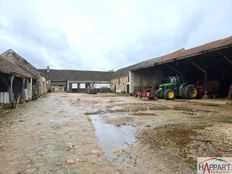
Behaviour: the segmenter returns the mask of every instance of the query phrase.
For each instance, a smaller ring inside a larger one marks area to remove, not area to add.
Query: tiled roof
[[[196,56],[209,52],[222,49],[228,47],[232,47],[232,36],[223,39],[212,42],[186,50],[182,49],[167,55],[162,56],[157,58],[155,58],[145,61],[139,63],[132,66],[131,70],[135,70],[153,66],[157,64],[161,64],[169,62],[176,60],[183,59]]]
[[[0,72],[7,74],[11,74],[21,77],[31,78],[33,76],[30,74],[26,71],[20,67],[16,64],[14,64],[11,62],[7,60],[0,56]]]
[[[91,71],[73,70],[60,70],[50,69],[48,73],[47,70],[48,69],[41,69],[40,71],[48,80],[57,81],[108,81],[110,80],[113,73],[111,72],[95,71]]]
[[[138,63],[131,66],[130,70],[134,70],[137,69],[150,67],[154,65],[155,63],[163,61],[166,57],[172,57],[177,55],[178,54],[183,52],[184,51],[186,50],[183,48],[181,49],[176,51],[163,56],[154,58]]]
[[[113,74],[112,78],[115,79],[113,78],[118,78],[126,76],[130,75],[129,74],[129,70],[134,66],[129,66],[119,69],[113,73]]]
[[[32,76],[32,78],[38,79],[40,76],[40,72],[33,66],[23,58],[14,51],[11,49],[8,50],[1,54],[1,57],[6,60],[16,65],[22,69],[23,69]]]

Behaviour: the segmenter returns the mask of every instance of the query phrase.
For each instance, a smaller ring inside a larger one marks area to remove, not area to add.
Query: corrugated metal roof
[[[47,69],[41,69],[40,72],[48,79],[54,81],[108,81],[110,80],[113,73],[114,72],[93,71],[89,71],[73,70],[60,70],[50,69],[48,73],[47,74]]]

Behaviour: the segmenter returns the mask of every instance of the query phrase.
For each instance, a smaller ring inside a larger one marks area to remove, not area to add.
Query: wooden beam
[[[205,70],[204,77],[204,94],[203,99],[208,99],[208,74],[207,70]]]
[[[22,92],[21,103],[24,103],[25,101],[25,88],[24,90],[25,82],[25,78],[23,78],[22,81],[21,94]]]
[[[176,69],[168,65],[167,66],[175,72],[179,74],[180,75],[182,75],[182,73]]]
[[[191,63],[201,71],[204,73],[206,72],[204,69],[194,62]]]
[[[224,53],[218,52],[219,56],[220,55],[226,60],[230,63],[232,64],[232,60],[223,54]]]
[[[208,74],[206,66],[204,70],[201,66],[200,66],[194,62],[191,63],[196,67],[202,72],[203,72],[204,78],[204,94],[203,99],[208,99],[208,87],[207,83],[208,79]]]
[[[13,105],[14,102],[14,98],[13,89],[13,84],[15,76],[14,75],[10,75],[10,87],[9,91],[10,97],[10,101]]]
[[[232,60],[231,60],[227,57],[223,55],[224,59],[225,59],[230,63],[232,64]]]

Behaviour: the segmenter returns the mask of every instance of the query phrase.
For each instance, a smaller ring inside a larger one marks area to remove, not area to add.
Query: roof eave
[[[220,50],[223,49],[229,48],[232,47],[232,44],[228,44],[228,45],[218,47],[206,50],[204,50],[191,54],[180,57],[177,57],[172,59],[166,60],[159,62],[157,62],[153,64],[148,66],[144,66],[136,68],[130,69],[130,71],[136,71],[152,67],[159,65],[173,62],[178,60],[182,60],[188,58],[202,55],[206,53],[207,53]]]

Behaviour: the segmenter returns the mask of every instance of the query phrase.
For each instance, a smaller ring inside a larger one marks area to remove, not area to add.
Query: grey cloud
[[[0,51],[2,52],[9,48],[13,49],[37,67],[43,68],[49,65],[53,68],[62,68],[103,70],[116,69],[151,58],[163,55],[184,47],[189,48],[201,44],[232,35],[232,17],[231,13],[232,1],[228,0],[221,1],[213,0],[200,1],[192,0],[185,1],[171,0],[169,2],[149,0],[145,2],[141,0],[130,0],[126,1],[120,0],[113,3],[109,1],[101,0],[94,4],[89,0],[82,2],[72,0],[64,1],[47,1],[43,0],[39,1],[34,0],[26,2],[20,0],[14,1],[0,1],[0,41],[1,39]]]
[[[52,26],[43,25],[36,15],[33,11],[33,9],[27,9],[24,11],[19,8],[15,9],[15,13],[10,13],[4,18],[7,19],[7,25],[1,24],[2,25],[0,29],[1,33],[4,33],[8,42],[4,42],[0,48],[2,52],[6,49],[11,48],[18,52],[30,62],[36,66],[40,68],[46,67],[48,65],[56,67],[62,67],[64,64],[64,60],[69,60],[70,57],[72,57],[69,44],[67,40],[62,31]]]
[[[211,1],[212,4],[209,4],[209,1],[201,3],[193,3],[193,1],[188,1],[184,3],[176,5],[177,11],[172,12],[166,11],[163,13],[164,17],[160,16],[156,17],[151,11],[156,9],[150,6],[150,13],[148,9],[146,9],[146,14],[153,22],[158,24],[162,24],[162,20],[168,20],[164,18],[172,16],[177,18],[174,25],[163,24],[170,27],[166,28],[156,29],[155,25],[151,25],[152,29],[147,33],[142,33],[139,39],[129,45],[127,45],[121,49],[116,48],[113,50],[111,50],[106,54],[110,57],[118,57],[118,59],[113,59],[115,64],[123,66],[125,60],[128,64],[128,65],[151,58],[156,57],[167,54],[173,51],[183,48],[188,48],[226,37],[232,35],[232,15],[229,15],[232,4],[231,1],[224,2],[227,4],[223,5],[215,1]],[[170,13],[166,17],[165,13]],[[138,45],[140,49],[136,49]],[[160,21],[156,21],[160,18]],[[217,18],[215,17],[220,16]]]

